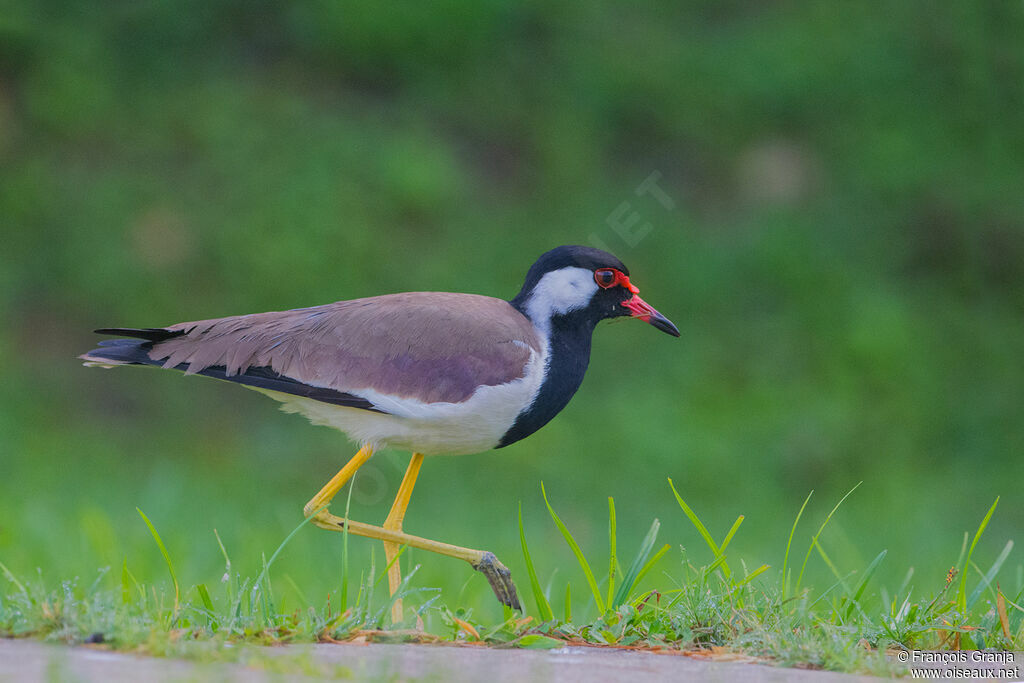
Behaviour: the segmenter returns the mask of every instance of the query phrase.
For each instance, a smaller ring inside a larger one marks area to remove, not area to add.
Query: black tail
[[[143,339],[153,342],[159,342],[185,334],[186,330],[170,330],[163,328],[101,328],[94,330],[94,333]]]
[[[245,372],[228,376],[222,364],[201,369],[196,374],[234,382],[253,387],[297,395],[332,404],[385,413],[367,399],[351,394],[327,388],[310,385],[279,374],[269,367],[249,367]],[[126,364],[164,366],[164,360],[153,360],[149,354],[155,344],[171,338],[187,334],[189,330],[169,330],[162,328],[103,328],[94,331],[103,334],[113,334],[133,337],[137,339],[112,339],[99,342],[99,347],[79,356],[87,366],[109,367]],[[188,363],[182,363],[172,368],[183,372],[190,369]]]
[[[152,342],[128,339],[116,339],[100,342],[99,347],[79,356],[86,364],[107,365],[139,364],[148,365],[160,365],[149,358],[148,351],[152,346]]]
[[[98,347],[79,357],[89,363],[101,365],[131,364],[150,365],[161,365],[149,357],[149,352],[154,343],[185,334],[185,330],[169,330],[162,328],[102,328],[94,331],[101,334],[108,334],[132,337],[137,339],[113,339],[100,342]]]

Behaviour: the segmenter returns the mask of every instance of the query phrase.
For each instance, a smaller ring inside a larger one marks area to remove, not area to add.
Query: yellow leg
[[[423,455],[414,454],[385,525],[389,523],[398,528],[386,528],[353,521],[330,514],[325,508],[336,494],[352,476],[372,455],[374,449],[364,445],[357,453],[304,507],[304,513],[313,523],[322,528],[340,532],[346,530],[352,534],[384,541],[386,550],[390,545],[394,552],[404,545],[467,561],[472,567],[485,575],[500,602],[517,610],[521,610],[515,586],[510,577],[510,572],[492,553],[448,544],[410,535],[401,531],[401,524]],[[400,574],[394,574],[395,583],[389,571],[389,583],[393,592],[400,580]]]
[[[353,457],[304,507],[304,515],[308,518],[322,508],[329,504],[338,491],[349,481],[356,471],[360,467],[373,455],[373,449],[368,445],[364,445]]]
[[[405,514],[424,456],[418,452],[413,454],[390,511],[383,525],[384,529],[396,531],[401,531]],[[399,545],[386,541],[384,543],[387,563],[391,564],[388,573],[389,586],[391,595],[395,594],[401,583],[400,563],[394,560],[400,549]],[[404,618],[402,602],[400,598],[394,601],[392,609],[392,623],[400,623]]]

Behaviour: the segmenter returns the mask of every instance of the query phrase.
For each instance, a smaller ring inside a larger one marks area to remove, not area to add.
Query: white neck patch
[[[550,318],[555,315],[562,315],[574,310],[585,308],[599,289],[591,270],[577,267],[566,267],[545,274],[534,287],[525,307],[528,315],[535,326],[547,336],[550,326]]]

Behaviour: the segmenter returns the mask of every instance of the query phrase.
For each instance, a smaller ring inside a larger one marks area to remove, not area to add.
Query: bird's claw
[[[518,611],[523,611],[512,579],[510,570],[498,560],[492,552],[484,552],[479,561],[472,565],[474,569],[484,574],[500,603]]]

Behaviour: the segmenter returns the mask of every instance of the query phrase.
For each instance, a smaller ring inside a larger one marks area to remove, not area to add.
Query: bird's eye
[[[600,269],[595,271],[594,276],[596,283],[603,288],[609,288],[616,284],[618,279],[616,270],[610,269]]]

